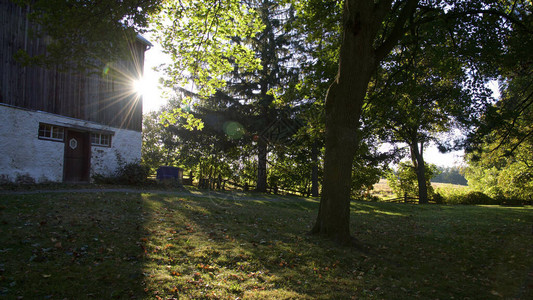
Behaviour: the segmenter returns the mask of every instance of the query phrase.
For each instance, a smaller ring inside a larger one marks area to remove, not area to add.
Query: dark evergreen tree
[[[226,102],[227,108],[220,106],[216,109],[237,114],[241,117],[242,124],[249,134],[247,142],[256,144],[257,162],[257,168],[256,191],[267,192],[267,160],[270,149],[269,143],[279,141],[281,137],[277,133],[288,130],[293,133],[298,129],[285,126],[293,119],[290,111],[277,108],[274,104],[274,92],[296,76],[294,62],[292,39],[293,32],[289,30],[289,24],[293,19],[293,8],[289,5],[282,4],[278,1],[266,0],[248,2],[251,8],[255,9],[260,17],[264,27],[256,36],[249,39],[242,39],[236,38],[235,42],[245,44],[253,50],[262,67],[256,71],[244,70],[235,65],[234,70],[228,76],[226,85],[217,92],[209,101]]]

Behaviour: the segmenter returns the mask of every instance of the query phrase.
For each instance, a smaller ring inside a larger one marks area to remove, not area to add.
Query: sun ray
[[[142,111],[142,106],[143,96],[150,87],[147,82],[143,77],[143,59],[144,51],[142,54],[134,48],[139,46],[134,42],[129,41],[129,59],[106,64],[101,75],[101,80],[105,87],[101,92],[100,96],[102,100],[95,104],[98,108],[97,109],[100,113],[104,113],[108,108],[115,106],[115,115],[104,117],[112,123],[117,125],[121,128],[127,127],[134,120],[135,111],[139,109]]]

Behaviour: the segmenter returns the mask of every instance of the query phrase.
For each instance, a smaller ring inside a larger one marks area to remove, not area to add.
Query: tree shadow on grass
[[[354,294],[361,288],[356,270],[360,261],[366,259],[355,251],[348,256],[344,255],[351,252],[349,248],[338,248],[335,244],[305,234],[310,228],[316,204],[296,203],[291,204],[276,202],[246,201],[228,201],[223,203],[215,199],[186,199],[151,195],[146,199],[160,209],[153,221],[168,234],[154,240],[147,248],[150,258],[160,263],[149,268],[159,270],[154,273],[165,273],[154,276],[160,278],[147,285],[161,288],[157,294],[172,297],[185,294],[187,298],[197,298],[206,297],[226,299],[242,298],[289,299],[344,298]],[[348,265],[354,268],[347,272]]]
[[[493,208],[463,208],[358,202],[352,203],[352,233],[372,250],[369,254],[338,246],[326,240],[306,235],[315,219],[318,203],[313,201],[246,201],[234,199],[200,198],[147,194],[106,193],[102,194],[57,194],[2,196],[0,200],[0,296],[30,299],[135,298],[246,299],[280,299],[413,298],[489,298],[497,296],[526,299],[531,292],[526,279],[532,260],[532,238],[520,230],[531,218],[521,211],[502,212]]]
[[[143,223],[146,216],[141,196],[137,194],[49,194],[1,196],[0,221],[0,242],[2,254],[0,260],[0,295],[10,299],[118,299],[141,298],[145,295],[143,284],[143,258],[144,252],[139,243],[144,235]]]
[[[508,283],[518,277],[511,272],[516,265],[508,264],[496,253],[502,250],[502,241],[494,241],[481,230],[479,236],[470,229],[461,234],[454,233],[462,221],[459,213],[459,224],[456,224],[456,213],[447,214],[447,207],[434,206],[430,207],[366,203],[354,203],[352,227],[357,238],[373,250],[369,254],[341,247],[322,239],[306,235],[316,216],[317,203],[293,203],[266,201],[222,201],[214,199],[188,199],[149,195],[144,199],[158,209],[154,211],[152,228],[159,225],[161,236],[154,238],[147,245],[147,260],[153,277],[146,282],[153,294],[169,297],[208,298],[227,299],[234,298],[295,299],[344,299],[354,297],[402,298],[419,297],[447,298],[452,297],[489,298],[496,293],[513,297],[518,293],[519,284]],[[493,282],[511,275],[511,279],[502,284]],[[493,275],[496,267],[505,275]],[[527,252],[520,255],[527,265]]]

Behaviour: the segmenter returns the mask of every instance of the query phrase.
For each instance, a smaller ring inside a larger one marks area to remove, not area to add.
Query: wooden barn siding
[[[132,60],[113,63],[108,73],[104,74],[103,69],[96,72],[72,72],[66,73],[57,71],[55,68],[47,69],[39,67],[24,67],[15,61],[13,55],[20,49],[25,49],[31,55],[44,53],[46,41],[42,38],[31,38],[29,34],[29,24],[25,17],[26,11],[7,0],[0,0],[0,103],[31,109],[39,110],[125,129],[141,131],[142,125],[142,105],[136,94],[132,91],[131,79],[136,78],[143,68],[145,45],[137,41],[131,45]],[[129,79],[121,74],[128,74]]]

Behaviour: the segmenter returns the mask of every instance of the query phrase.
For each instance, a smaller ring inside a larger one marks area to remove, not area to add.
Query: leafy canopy
[[[164,52],[170,55],[172,63],[162,66],[168,78],[165,82],[166,87],[175,88],[190,84],[194,87],[190,89],[202,96],[208,96],[226,84],[226,77],[236,66],[245,70],[261,68],[258,60],[251,48],[242,41],[254,37],[264,27],[256,11],[238,0],[212,1],[203,1],[183,0],[181,1],[164,1],[159,13],[153,16],[152,20],[155,25],[153,32],[157,42],[161,44]]]

